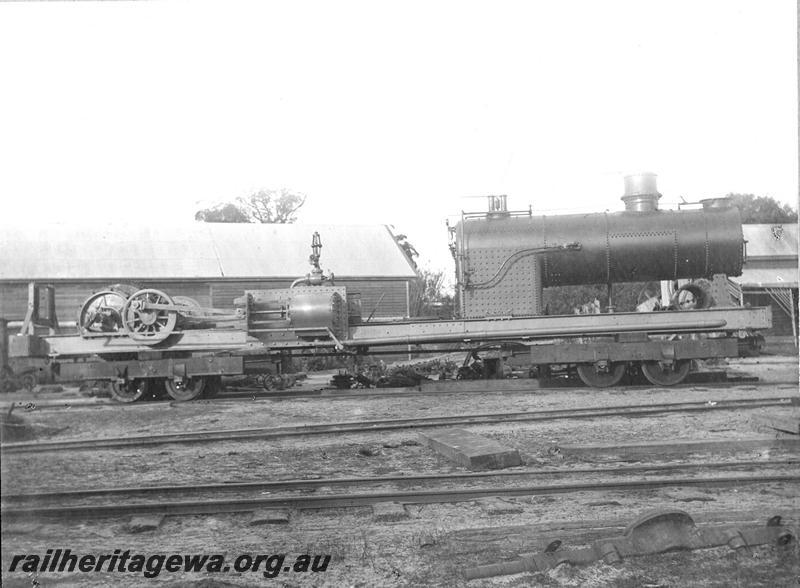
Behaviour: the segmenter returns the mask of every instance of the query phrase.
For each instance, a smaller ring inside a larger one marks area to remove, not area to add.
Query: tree
[[[608,303],[608,293],[607,286],[603,284],[587,284],[589,285],[566,286],[560,286],[545,288],[543,294],[544,305],[549,315],[573,314],[575,309],[592,302],[596,299],[600,302],[601,308],[604,313]],[[613,301],[617,312],[633,312],[649,289],[651,294],[658,294],[658,283],[638,282],[614,283],[612,292]]]
[[[411,303],[410,316],[423,317],[452,318],[454,310],[454,295],[448,291],[444,284],[444,270],[420,269],[418,273],[418,277],[414,286],[414,295]]]
[[[306,196],[302,194],[297,194],[285,189],[278,190],[261,190],[246,197],[239,197],[231,202],[221,203],[209,208],[198,211],[195,215],[195,220],[207,222],[242,223],[270,223],[283,224],[296,222],[295,212],[306,202]]]
[[[781,204],[771,197],[757,196],[750,194],[730,193],[726,196],[732,198],[734,204],[739,208],[742,218],[743,224],[752,224],[761,223],[776,224],[796,222],[798,218],[797,211],[787,204],[781,206]]]

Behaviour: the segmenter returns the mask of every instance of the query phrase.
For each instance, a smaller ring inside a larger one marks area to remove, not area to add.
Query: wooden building
[[[320,264],[326,274],[333,273],[336,285],[346,285],[349,292],[360,294],[364,316],[385,317],[408,317],[416,276],[415,270],[385,225],[341,226],[337,225],[197,223],[172,226],[90,226],[60,225],[0,226],[0,316],[10,321],[23,320],[26,309],[28,282],[55,285],[58,318],[62,322],[74,321],[83,302],[91,294],[115,283],[129,283],[195,299],[203,306],[227,309],[233,307],[233,300],[248,289],[284,288],[310,271],[309,257],[313,232],[319,232],[323,244]]]
[[[793,224],[749,224],[743,225],[747,256],[742,275],[730,279],[740,287],[742,302],[754,306],[771,306],[773,310],[773,327],[767,334],[774,335],[791,335],[797,338],[798,313],[798,225]]]

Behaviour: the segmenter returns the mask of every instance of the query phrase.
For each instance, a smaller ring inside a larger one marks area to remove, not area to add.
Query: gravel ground
[[[289,524],[248,526],[248,514],[168,517],[156,531],[131,533],[126,518],[65,523],[33,523],[3,530],[3,585],[118,586],[160,585],[165,586],[373,586],[464,585],[464,567],[501,561],[539,549],[552,537],[565,538],[565,547],[580,546],[568,537],[587,533],[580,528],[607,527],[606,537],[616,535],[641,512],[656,508],[681,508],[702,522],[723,513],[757,521],[779,512],[798,524],[800,488],[792,483],[756,483],[736,488],[667,488],[645,491],[582,492],[560,495],[489,499],[450,504],[406,505],[407,519],[378,522],[370,507],[293,511]],[[477,394],[342,399],[322,398],[271,401],[182,404],[157,403],[135,407],[74,405],[66,410],[15,410],[45,439],[71,439],[184,431],[288,426],[314,423],[544,409],[797,395],[797,360],[770,357],[737,362],[735,371],[757,376],[769,386],[739,385],[724,389],[701,385],[680,390],[550,390]],[[420,444],[417,431],[405,431],[109,450],[2,456],[2,493],[63,489],[210,482],[455,472],[465,470]],[[770,436],[756,417],[786,413],[788,407],[651,417],[590,419],[470,426],[469,430],[520,450],[527,467],[585,467],[596,462],[617,464],[615,456],[565,456],[556,448],[570,444],[617,443],[683,439],[737,439]],[[716,586],[795,585],[800,575],[799,550],[764,547],[745,554],[723,549],[661,555],[626,561],[620,565],[562,566],[544,573],[530,573],[470,582],[468,586],[644,586],[689,585]],[[270,580],[260,572],[204,574],[163,572],[152,580],[135,573],[8,573],[12,553],[41,553],[61,546],[83,554],[111,553],[115,549],[145,553],[221,553],[230,561],[240,554],[288,554],[286,562],[301,553],[332,554],[326,572],[284,572]],[[748,452],[693,455],[692,460],[780,458],[785,455],[756,449]],[[647,462],[681,461],[685,456],[652,456]],[[29,399],[71,398],[71,391]]]

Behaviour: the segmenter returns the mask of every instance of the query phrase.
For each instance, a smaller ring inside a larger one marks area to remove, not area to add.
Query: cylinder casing
[[[332,288],[318,287],[308,287],[291,289],[291,297],[288,310],[288,316],[292,329],[301,329],[308,330],[313,334],[313,330],[322,330],[329,329],[334,335],[341,336],[346,332],[347,322],[347,308],[342,296]]]

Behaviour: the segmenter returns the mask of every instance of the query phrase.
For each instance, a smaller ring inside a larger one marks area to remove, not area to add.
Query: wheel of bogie
[[[123,331],[121,313],[127,299],[123,293],[110,290],[105,290],[91,295],[83,304],[78,314],[77,325],[79,334],[84,338],[105,333],[114,333]]]
[[[37,378],[35,373],[29,373],[24,374],[20,376],[19,381],[21,387],[28,391],[32,391],[37,384]]]
[[[179,381],[168,378],[165,382],[165,387],[170,397],[177,401],[188,401],[193,400],[201,396],[206,386],[206,379],[202,377],[190,377]]]
[[[158,305],[175,306],[173,301],[166,293],[153,289],[144,289],[133,294],[126,302],[121,312],[124,330],[132,339],[148,344],[155,344],[164,340],[173,332],[177,321],[177,313],[176,309],[148,308],[148,305]]]
[[[112,381],[110,386],[111,396],[114,400],[124,403],[132,403],[142,398],[147,391],[149,382],[145,379],[136,379],[134,380],[127,380],[123,382]]]
[[[691,360],[686,359],[673,362],[647,361],[641,363],[642,372],[646,379],[651,383],[658,386],[673,386],[683,381],[688,374],[691,368]]]
[[[596,388],[603,388],[617,385],[622,379],[625,374],[626,368],[626,363],[610,363],[607,370],[601,370],[597,364],[578,364],[577,369],[578,375],[585,385]]]

